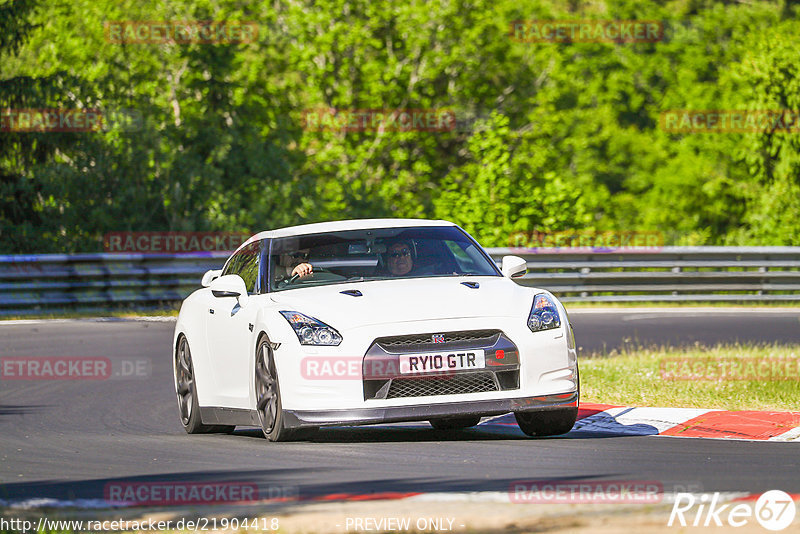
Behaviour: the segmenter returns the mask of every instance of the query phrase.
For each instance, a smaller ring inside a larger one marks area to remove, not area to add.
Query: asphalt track
[[[577,432],[553,439],[528,439],[515,429],[487,425],[459,432],[434,431],[423,424],[327,429],[311,442],[269,444],[255,429],[240,429],[233,435],[187,436],[180,426],[172,383],[170,350],[173,322],[75,320],[0,324],[0,356],[90,356],[110,358],[116,372],[121,361],[141,360],[148,364],[137,376],[85,381],[30,381],[0,380],[0,504],[36,498],[101,501],[108,482],[240,482],[257,484],[261,490],[292,488],[304,499],[337,493],[507,491],[516,480],[579,479],[660,481],[666,491],[688,488],[705,491],[760,492],[775,488],[800,494],[800,457],[796,443],[611,436]],[[800,343],[800,311],[717,310],[708,312],[644,311],[577,311],[570,313],[583,352],[605,352],[635,340],[641,344],[686,344],[724,341]]]

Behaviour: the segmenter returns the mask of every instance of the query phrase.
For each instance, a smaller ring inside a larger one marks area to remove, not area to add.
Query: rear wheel
[[[462,417],[456,417],[436,419],[429,420],[429,422],[434,429],[441,430],[450,430],[468,428],[477,425],[482,417],[479,416],[466,416]]]
[[[268,440],[274,442],[296,439],[308,439],[316,433],[317,428],[289,429],[285,427],[285,420],[281,402],[279,384],[272,350],[266,337],[262,337],[257,347],[255,374],[255,389],[257,404],[257,410],[263,433]]]
[[[206,425],[202,423],[200,415],[195,377],[189,344],[185,336],[181,336],[175,355],[175,380],[177,397],[181,421],[184,428],[188,434],[211,433],[228,433],[233,431],[236,426],[224,425]]]

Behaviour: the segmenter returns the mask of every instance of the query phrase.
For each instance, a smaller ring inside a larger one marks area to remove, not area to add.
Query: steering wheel
[[[289,284],[295,283],[300,277],[300,274],[295,274],[286,282]],[[319,267],[315,267],[317,268],[313,268],[313,270],[310,274],[310,276],[312,276],[317,272],[326,272],[325,268]]]

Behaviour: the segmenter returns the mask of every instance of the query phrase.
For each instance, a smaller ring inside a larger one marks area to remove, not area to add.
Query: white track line
[[[800,442],[800,426],[790,430],[783,434],[769,438],[768,441],[789,442]]]

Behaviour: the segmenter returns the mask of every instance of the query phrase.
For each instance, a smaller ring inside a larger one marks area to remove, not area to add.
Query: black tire
[[[231,433],[236,426],[226,425],[204,425],[201,419],[191,353],[188,342],[185,336],[181,336],[175,352],[175,385],[181,422],[187,434],[218,433]]]
[[[564,408],[559,409],[535,412],[516,412],[515,417],[520,428],[526,435],[531,436],[542,437],[560,435],[568,433],[574,426],[577,419],[580,399],[580,377],[579,370],[576,365],[577,385],[577,396],[576,407]]]
[[[578,409],[577,407],[541,411],[527,412],[516,412],[515,417],[520,428],[526,435],[540,437],[560,435],[568,433],[573,427],[577,419]]]
[[[267,439],[272,442],[286,441],[311,438],[319,428],[314,427],[297,429],[289,429],[285,427],[285,420],[280,395],[280,388],[272,350],[266,337],[262,337],[257,345],[255,363],[255,379],[256,407],[261,425],[262,431]]]
[[[437,430],[452,430],[468,428],[476,425],[480,422],[481,416],[465,416],[463,417],[454,417],[429,420],[430,425]]]

